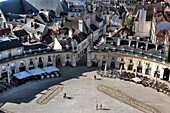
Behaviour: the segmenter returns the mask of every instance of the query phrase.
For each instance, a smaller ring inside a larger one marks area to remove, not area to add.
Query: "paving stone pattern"
[[[139,101],[125,94],[120,91],[109,87],[104,85],[99,85],[97,88],[98,90],[108,95],[121,101],[127,104],[140,110],[146,113],[161,113],[160,111],[154,108]]]
[[[51,88],[43,95],[39,98],[37,99],[37,103],[40,104],[45,104],[55,97],[55,96],[63,90],[63,87],[61,86],[56,85]]]

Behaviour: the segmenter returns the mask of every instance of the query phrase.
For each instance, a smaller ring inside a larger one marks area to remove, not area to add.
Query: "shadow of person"
[[[73,99],[73,97],[64,97],[67,99]]]
[[[102,110],[111,110],[108,108],[102,108]]]

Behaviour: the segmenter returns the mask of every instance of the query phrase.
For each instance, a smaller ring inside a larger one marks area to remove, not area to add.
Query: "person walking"
[[[66,94],[65,92],[63,98],[66,98]]]
[[[98,110],[98,104],[96,104],[96,110]]]
[[[100,110],[102,110],[102,104],[100,104]]]
[[[94,79],[96,80],[96,75],[94,75]]]

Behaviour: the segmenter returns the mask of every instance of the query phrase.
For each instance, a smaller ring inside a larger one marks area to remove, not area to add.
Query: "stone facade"
[[[90,52],[89,50],[87,57],[87,66],[90,67],[94,66],[99,67],[104,67],[106,62],[107,62],[107,67],[109,68],[113,68],[120,69],[120,66],[123,66],[123,69],[126,71],[134,72],[134,69],[138,71],[137,72],[138,74],[150,76],[151,78],[154,77],[155,70],[159,72],[158,78],[165,80],[170,82],[169,71],[170,64],[163,61],[156,61],[155,59],[151,59],[146,57],[142,57],[137,55],[132,55],[127,53],[109,52],[111,51],[106,52],[100,51],[96,51]]]
[[[13,74],[23,71],[32,69],[40,67],[41,68],[49,66],[76,66],[77,58],[77,53],[67,52],[51,52],[49,53],[34,54],[28,55],[23,55],[21,58],[17,57],[13,59],[9,59],[5,61],[1,61],[0,66],[0,78],[3,80],[8,78],[8,83]]]

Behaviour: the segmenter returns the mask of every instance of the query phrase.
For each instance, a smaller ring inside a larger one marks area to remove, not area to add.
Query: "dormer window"
[[[20,55],[21,53],[21,49],[17,49],[17,55]]]

